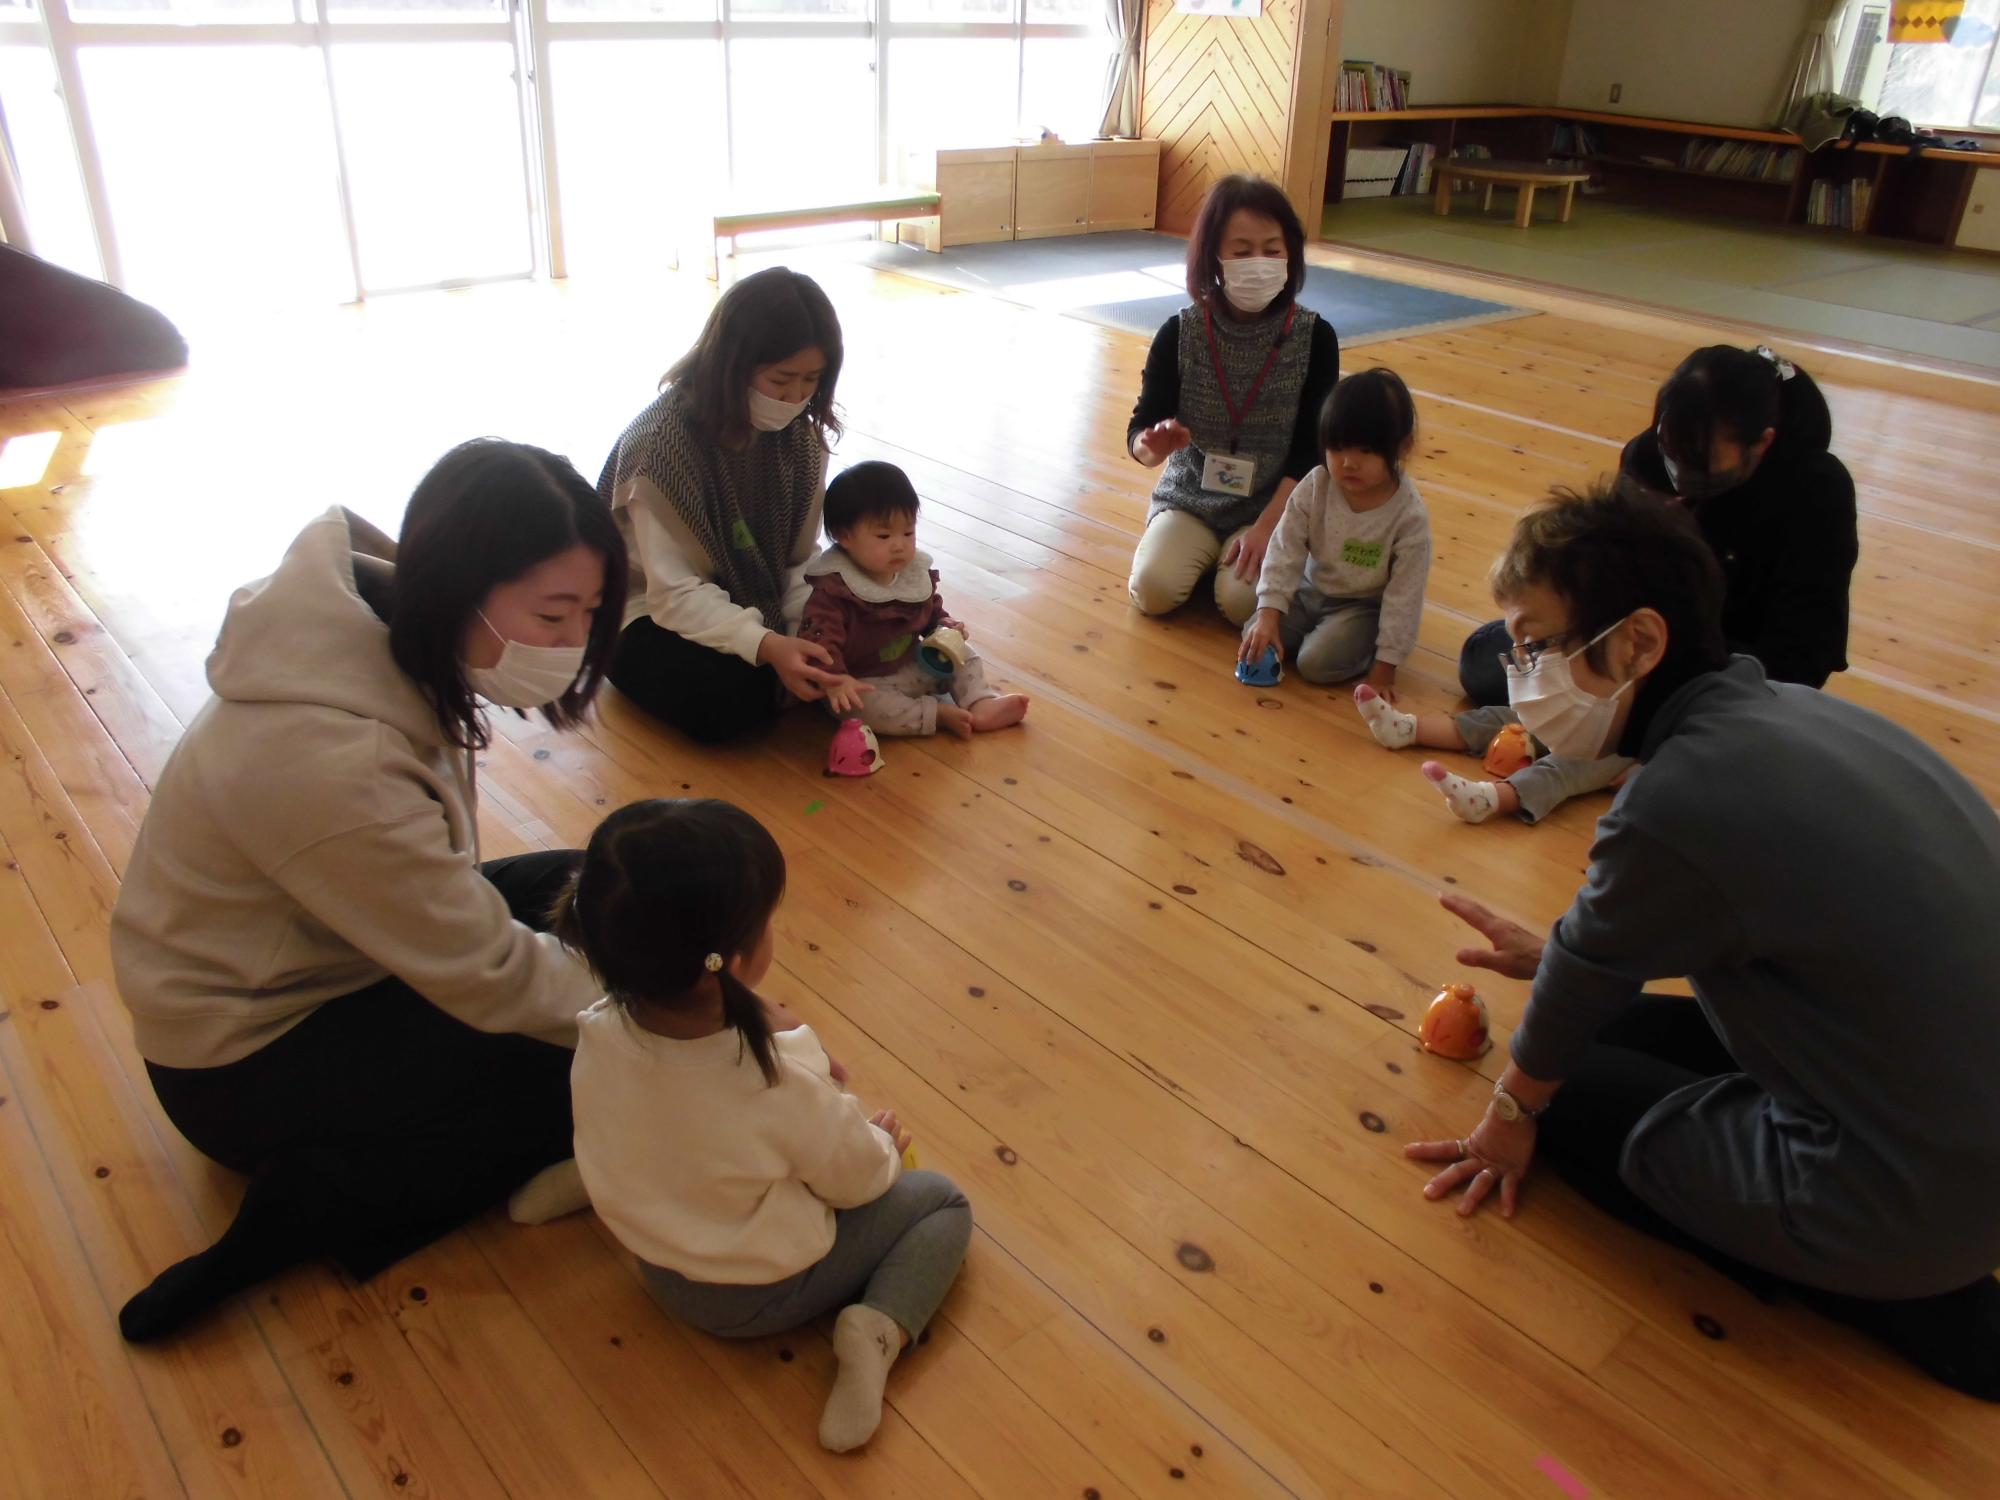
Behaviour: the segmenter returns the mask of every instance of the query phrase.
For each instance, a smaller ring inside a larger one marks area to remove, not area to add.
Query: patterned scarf
[[[631,421],[608,458],[596,488],[608,504],[635,474],[650,481],[706,553],[716,579],[734,603],[758,610],[768,628],[782,631],[785,582],[795,544],[807,523],[823,476],[825,450],[816,428],[802,416],[778,433],[756,433],[746,449],[731,450],[697,426],[671,387]]]

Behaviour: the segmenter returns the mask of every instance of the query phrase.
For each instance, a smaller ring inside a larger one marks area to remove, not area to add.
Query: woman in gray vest
[[[797,629],[810,587],[803,569],[818,550],[829,436],[840,431],[833,399],[843,359],[842,333],[831,303],[813,279],[779,266],[747,276],[721,296],[693,348],[663,377],[661,394],[628,425],[603,467],[598,486],[625,537],[632,565],[623,631],[609,677],[618,690],[652,715],[704,744],[732,740],[771,722],[789,700],[818,701],[836,678],[824,647],[798,638]]]
[[[1216,602],[1232,623],[1241,626],[1255,607],[1256,586],[1269,542],[1292,488],[1322,460],[1315,435],[1319,412],[1338,379],[1339,349],[1333,328],[1295,301],[1305,279],[1304,229],[1281,188],[1260,178],[1234,174],[1214,184],[1205,198],[1190,237],[1186,278],[1191,305],[1162,325],[1152,344],[1128,430],[1128,450],[1145,467],[1163,469],[1154,488],[1147,526],[1135,554],[1128,588],[1134,604],[1145,614],[1167,613],[1185,602],[1212,569]]]
[[[1982,795],[1932,749],[1881,716],[1806,687],[1770,681],[1757,659],[1728,652],[1721,568],[1689,515],[1646,498],[1603,494],[1546,505],[1523,516],[1492,577],[1510,634],[1508,693],[1525,726],[1554,753],[1586,758],[1618,752],[1645,764],[1599,823],[1586,883],[1545,941],[1456,895],[1444,901],[1488,942],[1459,959],[1534,984],[1489,1108],[1463,1139],[1414,1143],[1410,1156],[1445,1164],[1424,1190],[1434,1200],[1464,1186],[1461,1214],[1493,1195],[1509,1216],[1532,1161],[1544,1160],[1598,1207],[1705,1258],[1757,1291],[1781,1293],[1874,1336],[1953,1388],[2000,1402],[2000,1040],[2000,927],[1992,919],[2000,875],[2000,821]],[[1694,999],[1646,994],[1647,983],[1686,976]]]

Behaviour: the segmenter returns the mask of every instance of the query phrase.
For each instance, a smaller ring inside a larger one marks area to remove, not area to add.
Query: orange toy
[[[1500,778],[1508,777],[1531,764],[1534,758],[1532,744],[1525,728],[1518,723],[1510,723],[1499,730],[1490,742],[1481,763],[1488,774]]]
[[[1432,1001],[1419,1027],[1418,1039],[1425,1050],[1440,1056],[1458,1060],[1471,1060],[1482,1056],[1491,1046],[1489,1017],[1485,1004],[1470,984],[1452,983],[1446,985]]]

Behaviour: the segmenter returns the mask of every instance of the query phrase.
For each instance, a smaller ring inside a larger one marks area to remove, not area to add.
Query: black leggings
[[[613,685],[648,713],[701,743],[722,743],[767,726],[779,715],[783,701],[780,679],[771,667],[750,665],[737,656],[698,645],[642,616],[624,628],[609,676]]]
[[[237,1062],[211,1068],[181,1069],[146,1064],[156,1093],[173,1124],[205,1155],[251,1177],[235,1220],[216,1247],[169,1270],[129,1305],[123,1319],[129,1337],[158,1337],[226,1296],[300,1261],[326,1256],[362,1280],[470,1220],[540,1170],[571,1155],[570,1049],[523,1036],[482,1032],[448,1015],[394,977],[322,1005],[276,1040]],[[522,923],[543,930],[554,899],[582,856],[562,850],[491,862],[481,868]]]
[[[1509,701],[1506,678],[1500,659],[1513,643],[1504,621],[1496,620],[1479,627],[1468,636],[1462,648],[1459,666],[1461,686],[1467,698],[1481,707],[1506,706]]]
[[[1538,1131],[1537,1155],[1592,1204],[1645,1233],[1698,1256],[1768,1302],[1782,1295],[1875,1337],[1946,1384],[1989,1401],[2000,1401],[2000,1284],[1991,1275],[1956,1291],[1932,1297],[1890,1301],[1851,1297],[1800,1284],[1736,1260],[1711,1247],[1659,1215],[1627,1186],[1618,1171],[1625,1143],[1640,1119],[1668,1094],[1703,1079],[1742,1071],[1692,998],[1645,996],[1606,1025],[1551,1103]]]

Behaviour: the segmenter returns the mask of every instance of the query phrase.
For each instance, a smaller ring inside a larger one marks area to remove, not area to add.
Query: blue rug
[[[1149,336],[1186,305],[1183,238],[1143,231],[1127,231],[957,247],[938,254],[886,242],[870,245],[865,260],[884,269]],[[1310,266],[1301,302],[1330,321],[1344,346],[1350,347],[1440,329],[1528,316],[1531,311],[1366,275]]]

